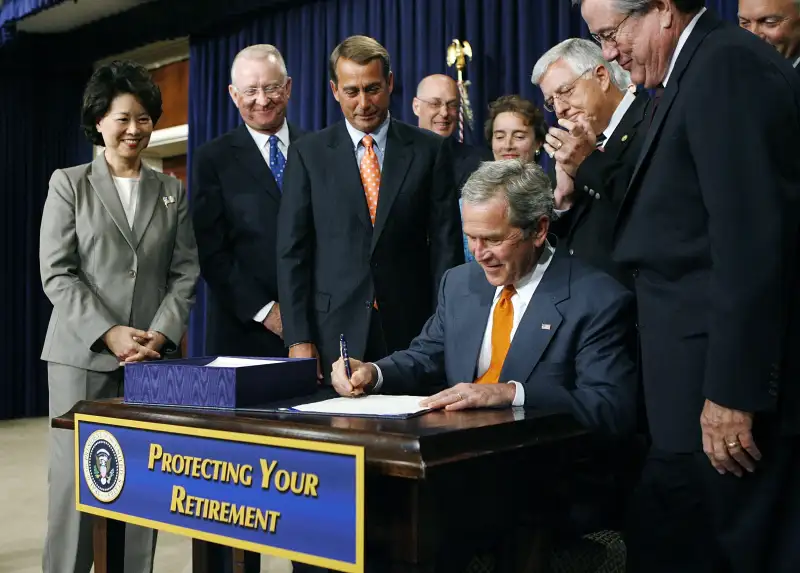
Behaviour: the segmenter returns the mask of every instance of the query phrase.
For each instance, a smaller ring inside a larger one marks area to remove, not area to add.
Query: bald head
[[[453,78],[442,74],[435,74],[423,78],[418,85],[417,94],[413,101],[413,110],[419,119],[418,126],[446,137],[452,134],[456,126],[458,114],[459,98],[457,83]]]

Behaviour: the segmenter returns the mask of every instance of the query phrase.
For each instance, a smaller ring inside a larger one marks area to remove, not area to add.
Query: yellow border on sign
[[[148,422],[98,416],[76,413],[75,418],[75,485],[76,508],[80,511],[107,518],[161,530],[187,537],[287,559],[348,573],[364,573],[364,450],[362,446],[335,444],[288,438],[283,438]],[[295,449],[352,456],[356,462],[355,490],[356,500],[356,563],[345,562],[246,541],[138,517],[82,504],[80,498],[80,469],[82,465],[79,425],[83,422],[166,433]]]

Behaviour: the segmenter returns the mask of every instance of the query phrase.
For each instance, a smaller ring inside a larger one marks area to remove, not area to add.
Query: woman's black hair
[[[94,145],[102,146],[104,142],[101,134],[97,131],[96,126],[100,119],[106,115],[115,97],[124,94],[131,94],[139,100],[149,115],[155,125],[162,114],[162,99],[159,87],[153,80],[146,68],[136,63],[129,61],[114,61],[99,68],[93,73],[84,90],[81,115],[83,132]]]

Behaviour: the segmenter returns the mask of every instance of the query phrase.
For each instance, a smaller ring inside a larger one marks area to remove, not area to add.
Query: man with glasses
[[[207,353],[226,354],[252,356],[286,356],[276,278],[276,237],[277,215],[282,196],[286,159],[289,147],[304,133],[286,120],[286,112],[292,85],[280,52],[272,45],[252,45],[238,53],[232,64],[229,94],[243,121],[242,125],[197,149],[194,154],[191,193],[194,221],[202,274],[213,296],[207,335]]]
[[[612,275],[624,284],[632,287],[631,276],[611,260],[613,226],[634,167],[647,127],[645,116],[649,98],[645,90],[637,94],[628,91],[630,76],[615,63],[604,60],[600,47],[587,39],[569,39],[552,48],[537,61],[532,72],[532,83],[541,87],[547,110],[556,113],[560,127],[551,127],[546,137],[545,150],[556,162],[555,208],[561,213],[554,229],[570,252]]]
[[[776,48],[778,52],[790,61],[795,69],[800,71],[800,0],[739,0],[738,7],[738,20],[741,27],[755,34]]]
[[[605,59],[618,61],[636,83],[658,90],[655,111],[615,227],[615,259],[631,269],[636,291],[644,389],[652,446],[636,496],[628,540],[629,572],[786,573],[800,571],[800,473],[800,261],[797,250],[800,239],[800,106],[800,80],[789,62],[763,41],[707,12],[703,0],[582,0],[581,12],[590,30],[600,40]]]
[[[481,161],[488,161],[493,158],[488,148],[472,146],[459,141],[454,133],[458,125],[460,98],[457,82],[451,77],[441,74],[435,74],[426,77],[418,84],[417,93],[412,105],[414,113],[418,118],[418,126],[438,134],[446,138],[453,157],[453,168],[457,191],[460,191],[467,179],[477,168]]]

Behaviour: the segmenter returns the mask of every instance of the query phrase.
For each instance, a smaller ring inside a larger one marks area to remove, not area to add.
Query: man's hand
[[[595,151],[596,143],[596,136],[591,128],[584,118],[580,117],[574,121],[560,119],[558,123],[565,129],[551,127],[546,135],[546,140],[544,146],[546,152],[561,165],[564,170],[570,177],[574,178],[578,168],[588,155]]]
[[[700,419],[703,435],[703,449],[712,465],[721,475],[730,472],[741,478],[743,474],[743,469],[749,472],[755,471],[755,462],[761,459],[761,454],[755,443],[751,432],[753,419],[753,414],[720,406],[709,400],[706,400]]]
[[[158,352],[143,345],[151,340],[151,333],[141,330],[126,326],[116,325],[107,331],[103,336],[103,340],[106,346],[121,362],[125,361],[129,358],[137,356],[141,354],[146,358],[156,359],[161,357]]]
[[[554,191],[554,200],[555,208],[559,210],[567,210],[571,208],[574,202],[574,179],[568,175],[561,164],[556,163],[555,167],[556,177],[556,187]]]
[[[443,408],[448,411],[478,408],[487,408],[492,407],[496,408],[511,407],[516,393],[516,385],[507,383],[490,384],[460,383],[421,401],[420,406],[435,409]]]
[[[319,356],[318,352],[315,345],[311,343],[302,343],[293,345],[289,349],[289,358],[316,358],[317,362],[317,379],[321,381],[323,379]]]
[[[263,322],[263,325],[271,332],[283,339],[283,335],[282,316],[281,318],[279,303],[275,302],[271,308]]]
[[[143,345],[144,349],[131,356],[127,357],[121,364],[143,361],[153,357],[146,354],[147,350],[155,351],[158,354],[161,348],[166,341],[166,337],[162,333],[155,331],[148,331],[147,333],[149,340],[145,339],[141,339],[137,336],[132,337],[135,341]]]
[[[362,395],[377,383],[377,371],[374,365],[370,363],[366,363],[350,358],[350,363],[352,375],[350,379],[347,377],[343,359],[339,358],[332,366],[332,385],[339,395],[346,397],[354,397]]]

